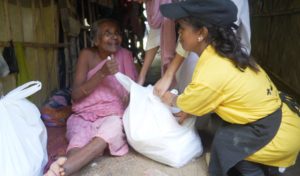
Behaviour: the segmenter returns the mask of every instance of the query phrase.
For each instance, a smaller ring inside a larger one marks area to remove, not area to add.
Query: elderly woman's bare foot
[[[63,166],[67,159],[66,157],[59,157],[56,161],[52,163],[49,169],[45,174],[44,176],[64,176],[65,174],[65,172]]]

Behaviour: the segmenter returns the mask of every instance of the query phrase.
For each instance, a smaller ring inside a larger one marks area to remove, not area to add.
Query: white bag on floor
[[[0,176],[41,176],[43,173],[43,169],[47,162],[47,152],[46,148],[47,138],[47,132],[45,127],[40,118],[40,113],[37,107],[25,98],[28,97],[41,89],[41,83],[37,81],[31,81],[13,90],[0,99]]]
[[[183,125],[179,125],[176,119],[172,114],[169,107],[161,102],[159,98],[153,95],[153,86],[143,87],[137,84],[128,77],[118,72],[115,76],[119,81],[130,93],[130,102],[124,114],[123,119],[124,127],[129,144],[138,152],[152,159],[173,167],[180,167],[186,164],[194,158],[201,155],[203,150],[201,141],[194,128],[195,118],[187,119]]]

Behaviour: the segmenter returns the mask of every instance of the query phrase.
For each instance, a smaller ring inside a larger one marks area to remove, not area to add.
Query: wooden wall
[[[300,0],[249,0],[251,11],[252,45],[252,53],[259,62],[271,75],[275,83],[282,89],[294,95],[300,102]]]
[[[7,42],[11,40],[16,44],[21,45],[24,55],[25,64],[21,66],[22,68],[20,74],[11,74],[3,78],[0,78],[0,83],[2,83],[5,94],[6,93],[24,82],[32,80],[38,80],[42,82],[43,86],[42,90],[34,95],[31,99],[38,106],[42,104],[45,99],[49,96],[50,92],[58,87],[58,70],[57,63],[58,59],[57,52],[58,35],[59,25],[57,4],[55,0],[12,0],[14,1],[6,0],[0,0],[0,50],[2,53],[3,47],[8,46]],[[25,73],[23,72],[27,72],[26,78],[22,80],[19,79],[20,75]]]

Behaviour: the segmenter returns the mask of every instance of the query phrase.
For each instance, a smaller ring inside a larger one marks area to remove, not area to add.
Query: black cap
[[[188,0],[184,1],[166,4],[161,5],[160,8],[162,15],[173,20],[176,20],[182,18],[189,17],[193,17],[197,18],[201,20],[205,23],[211,24],[219,26],[225,26],[232,25],[237,19],[237,8],[234,3],[230,0]]]

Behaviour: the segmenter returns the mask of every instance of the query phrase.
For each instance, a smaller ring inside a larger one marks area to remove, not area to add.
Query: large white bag
[[[43,169],[47,162],[47,152],[46,148],[47,138],[47,134],[46,129],[40,118],[40,113],[37,107],[25,98],[41,89],[41,83],[37,81],[31,81],[13,90],[0,99],[0,176],[41,176],[43,173]]]
[[[194,128],[195,118],[187,119],[183,125],[179,125],[176,119],[172,114],[169,107],[161,102],[161,100],[153,94],[153,86],[143,87],[137,84],[128,77],[118,72],[115,76],[119,81],[130,93],[130,102],[124,114],[123,119],[124,127],[129,144],[138,152],[152,159],[173,167],[180,167],[184,165],[194,158],[201,155],[203,150],[200,138],[196,133]]]

